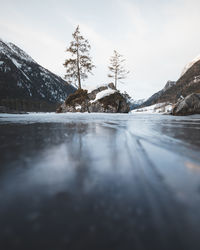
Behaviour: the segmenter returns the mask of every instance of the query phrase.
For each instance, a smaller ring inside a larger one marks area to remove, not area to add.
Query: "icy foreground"
[[[200,132],[200,116],[178,117],[157,115],[117,114],[71,114],[0,115],[0,131],[1,151],[0,164],[1,168],[0,183],[1,188],[0,201],[0,244],[2,249],[16,250],[38,249],[59,250],[63,249],[90,250],[110,249],[121,250],[139,249],[144,250],[178,250],[189,249],[200,250],[199,226],[200,214],[199,184],[200,174]]]

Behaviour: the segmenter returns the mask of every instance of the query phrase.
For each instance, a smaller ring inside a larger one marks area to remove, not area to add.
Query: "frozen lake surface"
[[[98,114],[39,114],[17,115],[0,114],[0,249],[5,250],[41,250],[163,250],[200,250],[200,116],[178,117],[160,115]]]

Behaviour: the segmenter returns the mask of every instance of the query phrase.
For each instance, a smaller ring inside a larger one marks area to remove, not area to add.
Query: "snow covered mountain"
[[[182,98],[194,93],[200,93],[200,56],[197,56],[197,57],[186,65],[183,70],[181,76],[178,80],[177,82],[168,81],[164,88],[153,95],[142,104],[141,107],[149,106],[154,104],[163,103],[175,103],[179,100],[180,96]]]
[[[30,106],[34,106],[34,104],[41,107],[41,103],[43,106],[47,106],[51,104],[54,106],[59,103],[63,102],[69,94],[74,92],[75,88],[68,84],[60,77],[54,74],[41,66],[36,62],[27,54],[22,50],[14,44],[5,42],[0,39],[0,99],[1,105],[6,106],[12,106],[11,103],[15,106],[10,108],[15,108],[16,102],[23,107],[22,100],[27,102],[26,109]],[[13,104],[15,101],[15,105]]]
[[[143,99],[135,100],[131,99],[130,104],[130,109],[132,110],[137,108],[141,106],[147,99]]]
[[[200,55],[199,55],[196,57],[190,62],[185,66],[181,74],[181,78],[193,65],[197,62],[200,61]]]
[[[176,103],[179,98],[181,97],[185,97],[193,93],[200,93],[200,58],[199,56],[186,65],[180,77],[174,86],[172,86],[165,91],[159,98],[158,102],[167,102]]]

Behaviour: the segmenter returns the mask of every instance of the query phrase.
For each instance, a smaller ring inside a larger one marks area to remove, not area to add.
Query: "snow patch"
[[[155,114],[160,114],[164,113],[171,112],[172,108],[172,104],[163,103],[159,103],[157,104],[156,104],[142,108],[133,110],[131,112],[132,114],[136,113],[140,113]]]
[[[84,88],[85,89],[89,92],[87,93],[90,93],[95,90],[101,87],[108,87],[108,84],[98,84],[96,85],[85,85]]]
[[[79,106],[75,106],[75,108],[76,110],[81,109],[81,105],[77,105]]]
[[[26,61],[35,62],[31,57],[18,47],[12,43],[6,43],[7,46],[16,54],[22,59]]]
[[[17,86],[21,88],[23,86],[21,82],[17,82]]]
[[[104,90],[98,93],[97,94],[95,100],[90,101],[90,103],[96,102],[98,100],[110,95],[115,93],[117,91],[110,88],[108,89]]]
[[[14,58],[11,58],[12,62],[14,63],[17,68],[21,68],[22,64],[18,63]]]

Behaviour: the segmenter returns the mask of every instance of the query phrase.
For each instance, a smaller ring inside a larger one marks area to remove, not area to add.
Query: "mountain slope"
[[[1,105],[8,106],[12,106],[11,103],[15,103],[13,106],[16,106],[16,102],[18,102],[19,106],[23,106],[22,101],[23,103],[27,102],[26,106],[26,110],[31,111],[32,109],[38,109],[38,107],[45,106],[49,106],[53,110],[58,103],[62,103],[70,93],[73,93],[76,89],[70,85],[65,82],[62,78],[54,74],[48,70],[44,68],[37,63],[28,55],[25,52],[15,45],[11,43],[7,43],[0,40],[0,99]],[[37,107],[36,108],[30,107],[34,102]],[[24,109],[23,107],[20,108]]]
[[[176,103],[178,99],[182,96],[185,97],[190,94],[195,93],[200,93],[200,60],[199,60],[192,64],[191,63],[192,66],[188,68],[186,72],[180,77],[176,84],[167,90],[159,97],[158,102],[169,102]]]
[[[182,77],[194,64],[200,60],[200,55],[195,58],[185,66],[181,74]]]
[[[154,94],[144,102],[143,101],[142,106],[149,106],[154,104],[159,103],[159,101],[162,95],[164,95],[164,93],[176,85],[176,82],[174,81],[168,81],[163,89],[159,91]]]
[[[141,106],[146,100],[147,99],[140,99],[138,100],[130,100],[130,110],[133,110]]]
[[[183,71],[180,78],[179,78],[177,82],[174,82],[168,81],[164,88],[160,91],[151,96],[147,101],[142,104],[143,108],[145,106],[149,106],[158,103],[164,103],[168,102],[172,103],[176,103],[180,97],[185,97],[193,93],[200,93],[200,56],[198,56],[184,67]]]

